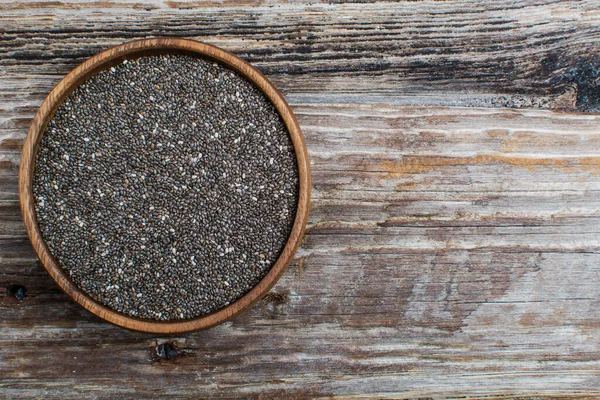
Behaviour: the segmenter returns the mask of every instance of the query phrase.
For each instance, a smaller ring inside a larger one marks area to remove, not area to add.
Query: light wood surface
[[[41,2],[18,0],[0,4],[0,287],[21,283],[29,289],[23,302],[5,296],[0,302],[0,397],[158,398],[215,397],[241,398],[370,397],[600,397],[600,119],[600,71],[600,1],[391,2],[353,3],[340,2],[230,1],[83,1]],[[264,299],[232,320],[211,329],[170,338],[127,331],[99,320],[63,295],[40,265],[27,239],[18,206],[17,181],[20,149],[32,118],[51,88],[70,70],[96,52],[131,39],[153,36],[187,37],[225,48],[255,65],[285,94],[303,131],[311,161],[313,183],[312,204],[305,238],[287,272]],[[156,344],[176,340],[176,358],[156,357]]]
[[[157,38],[133,41],[111,48],[93,56],[78,66],[56,85],[42,104],[31,125],[23,147],[19,173],[19,188],[20,204],[26,229],[33,247],[46,270],[64,292],[92,313],[112,323],[126,328],[150,333],[169,334],[183,333],[211,327],[233,317],[263,297],[276,282],[288,266],[303,237],[310,206],[310,170],[306,147],[297,120],[283,97],[271,83],[256,69],[246,62],[232,54],[216,47],[192,40],[168,38]],[[47,125],[52,119],[57,109],[72,92],[83,82],[99,72],[127,60],[145,56],[180,53],[209,59],[220,63],[237,72],[260,89],[276,108],[286,126],[295,149],[298,168],[299,186],[297,209],[293,226],[286,244],[277,260],[262,280],[253,288],[238,300],[214,313],[193,319],[181,321],[155,321],[132,317],[115,311],[97,302],[78,287],[52,255],[42,237],[36,217],[32,184],[37,151]]]

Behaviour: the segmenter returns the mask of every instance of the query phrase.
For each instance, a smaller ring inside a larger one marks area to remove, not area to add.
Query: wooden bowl
[[[129,42],[109,49],[90,58],[76,68],[54,87],[39,109],[32,123],[23,147],[19,178],[20,202],[25,225],[29,238],[37,254],[45,268],[61,289],[75,301],[97,316],[116,325],[135,330],[163,334],[173,334],[197,330],[216,325],[232,317],[262,298],[277,281],[286,269],[302,239],[309,212],[311,187],[308,155],[300,128],[288,104],[279,92],[262,73],[243,60],[228,52],[213,46],[190,40],[167,38],[158,38]],[[297,211],[292,231],[280,256],[266,275],[256,286],[235,302],[213,313],[192,319],[177,321],[157,321],[132,317],[112,310],[94,300],[73,283],[67,274],[53,257],[41,235],[36,216],[32,184],[35,159],[41,139],[46,127],[58,108],[77,87],[92,76],[125,60],[138,58],[144,56],[175,53],[200,57],[221,63],[238,73],[259,88],[273,104],[281,116],[291,137],[295,150],[299,173],[299,193]]]

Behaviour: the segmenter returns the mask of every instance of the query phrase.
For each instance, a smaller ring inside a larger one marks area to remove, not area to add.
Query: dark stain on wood
[[[24,140],[20,139],[9,138],[0,142],[0,150],[4,149],[9,150],[20,149],[23,141]],[[28,120],[26,121],[29,123],[32,121]]]
[[[172,342],[155,343],[155,345],[149,348],[152,362],[159,362],[168,360],[171,361],[179,359],[179,358],[194,354],[196,352],[192,349],[179,346],[176,341],[170,341]]]
[[[266,294],[262,299],[259,305],[268,313],[270,317],[274,318],[283,314],[289,305],[289,298],[287,294],[274,292],[273,291]]]
[[[583,53],[575,57],[561,53],[560,54],[550,53],[541,60],[540,76],[542,81],[552,90],[565,92],[572,88],[576,100],[574,105],[574,109],[584,112],[600,112],[600,58],[595,54],[589,54]]]
[[[25,297],[28,290],[25,286],[16,284],[10,284],[6,289],[6,295],[14,298],[18,301],[22,301]]]

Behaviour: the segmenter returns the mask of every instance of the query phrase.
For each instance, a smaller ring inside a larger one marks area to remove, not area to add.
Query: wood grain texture
[[[23,302],[7,296],[0,300],[0,397],[46,398],[219,397],[228,398],[385,397],[600,396],[600,141],[598,66],[600,7],[599,1],[397,2],[348,3],[344,2],[218,1],[43,2],[20,0],[0,4],[0,288],[19,283],[29,289]],[[259,67],[286,95],[304,133],[311,161],[313,184],[312,207],[305,239],[288,271],[268,295],[248,311],[213,329],[173,338],[130,332],[104,323],[61,294],[39,263],[28,241],[19,215],[17,184],[20,147],[35,112],[51,88],[77,64],[98,51],[130,39],[152,36],[185,36],[226,48]],[[156,345],[176,340],[174,357],[159,356]]]

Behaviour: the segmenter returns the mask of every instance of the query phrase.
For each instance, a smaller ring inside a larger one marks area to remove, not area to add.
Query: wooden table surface
[[[390,397],[600,395],[600,97],[600,1],[378,2],[223,1],[113,0],[4,0],[0,5],[0,290],[0,398],[197,398]],[[100,321],[60,292],[40,265],[26,237],[18,206],[17,177],[21,146],[34,113],[53,86],[77,64],[99,51],[131,39],[158,36],[194,38],[232,51],[261,69],[285,94],[299,120],[308,144],[313,176],[312,210],[305,239],[287,273],[265,298],[244,314],[214,329],[170,338],[128,331]],[[9,285],[22,285],[28,290],[22,302],[4,292]],[[177,347],[168,359],[156,354],[156,345],[174,342]]]

